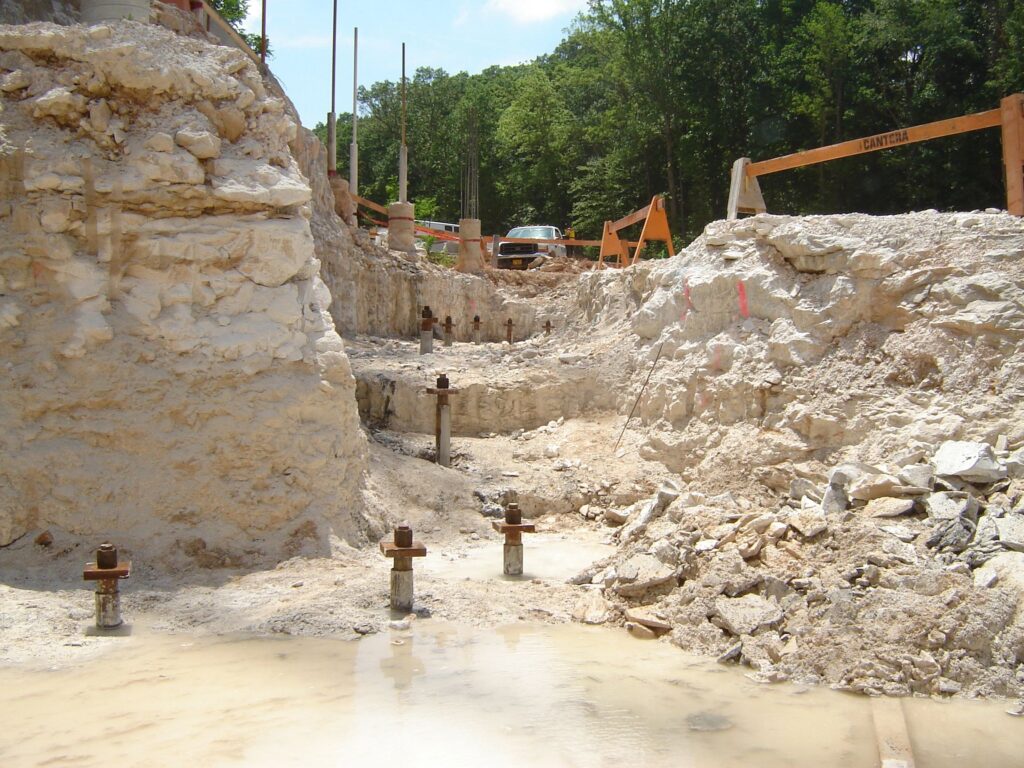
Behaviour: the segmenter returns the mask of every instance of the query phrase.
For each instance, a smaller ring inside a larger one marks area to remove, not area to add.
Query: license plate
[[[512,259],[512,264],[516,266],[522,265],[525,261],[522,259]]]

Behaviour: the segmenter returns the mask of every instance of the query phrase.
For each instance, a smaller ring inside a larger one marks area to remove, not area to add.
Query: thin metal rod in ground
[[[632,408],[613,449],[613,453],[616,451],[626,430],[629,422],[632,418],[643,394],[648,384],[662,353],[664,342],[662,342],[660,346],[654,362]]]

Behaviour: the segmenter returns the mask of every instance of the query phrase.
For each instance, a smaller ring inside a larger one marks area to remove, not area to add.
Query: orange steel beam
[[[796,153],[750,164],[746,170],[747,177],[755,177],[851,156],[882,150],[933,139],[1000,126],[1002,122],[1002,109],[995,109],[984,112],[948,119],[853,140],[837,144]]]

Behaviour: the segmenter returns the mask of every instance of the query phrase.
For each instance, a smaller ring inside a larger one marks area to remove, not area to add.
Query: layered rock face
[[[359,504],[366,449],[355,406],[353,376],[329,311],[332,295],[320,279],[311,225],[311,190],[292,153],[304,146],[286,102],[268,92],[255,66],[242,52],[124,21],[87,28],[40,24],[0,28],[0,343],[7,384],[0,393],[0,545],[43,526],[91,537],[114,535],[125,545],[231,562],[326,550],[332,534],[358,542],[370,526]]]
[[[472,317],[481,316],[485,337],[503,338],[502,325],[512,318],[520,337],[535,333],[537,312],[533,304],[515,297],[516,290],[499,290],[499,285],[483,277],[460,273],[430,263],[423,254],[390,251],[372,244],[366,231],[344,229],[331,250],[320,257],[324,263],[324,277],[335,294],[341,299],[332,310],[338,327],[343,333],[418,338],[421,308],[426,304],[441,321],[449,314],[456,323],[453,337],[458,341],[472,341]],[[492,280],[499,281],[503,276],[492,275]]]
[[[1024,221],[1004,214],[945,214],[924,213],[890,217],[855,215],[799,218],[763,215],[736,222],[717,221],[679,257],[619,274],[585,275],[578,300],[587,322],[600,327],[612,315],[628,315],[628,330],[636,341],[635,369],[648,369],[660,349],[661,358],[637,411],[651,429],[646,452],[685,476],[726,485],[737,479],[746,484],[751,465],[758,479],[771,482],[776,467],[793,460],[832,459],[844,452],[863,461],[881,460],[915,442],[929,445],[951,438],[994,440],[1004,432],[1012,444],[1024,440],[1024,367],[1019,354],[1024,336]]]
[[[79,0],[5,0],[0,7],[0,24],[23,24],[35,21],[50,21],[60,24],[72,24],[79,21]]]

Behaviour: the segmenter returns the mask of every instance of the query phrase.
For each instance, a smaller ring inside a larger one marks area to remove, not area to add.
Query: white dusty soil
[[[428,558],[416,561],[416,616],[490,628],[518,621],[568,623],[582,589],[566,582],[591,562],[614,551],[604,541],[611,529],[570,515],[550,514],[536,519],[538,534],[525,537],[526,576],[514,579],[502,577],[500,537],[480,511],[481,503],[474,490],[489,492],[506,488],[511,479],[483,466],[526,469],[512,454],[522,442],[505,439],[456,441],[456,462],[462,470],[447,470],[408,454],[428,448],[426,441],[382,434],[394,451],[372,440],[368,496],[397,521],[408,521],[428,549]],[[156,564],[135,558],[132,576],[122,583],[122,608],[132,632],[218,633],[239,632],[353,638],[387,629],[390,622],[406,618],[388,609],[389,563],[375,547],[355,549],[337,541],[334,558],[292,558],[269,570],[242,570],[219,566],[213,559],[186,573],[168,572]],[[117,644],[117,631],[107,638],[94,633],[92,587],[81,579],[82,565],[93,555],[86,541],[55,531],[55,542],[46,548],[25,538],[4,549],[0,577],[0,663],[48,666],[79,661]],[[596,493],[583,478],[549,470],[532,472],[530,479],[547,492],[544,503],[570,487]],[[633,471],[621,484],[630,488],[621,498],[637,498],[650,484]],[[608,432],[588,423],[563,427],[599,440]],[[534,497],[522,498],[528,509],[535,504]],[[133,559],[130,550],[120,557]]]

